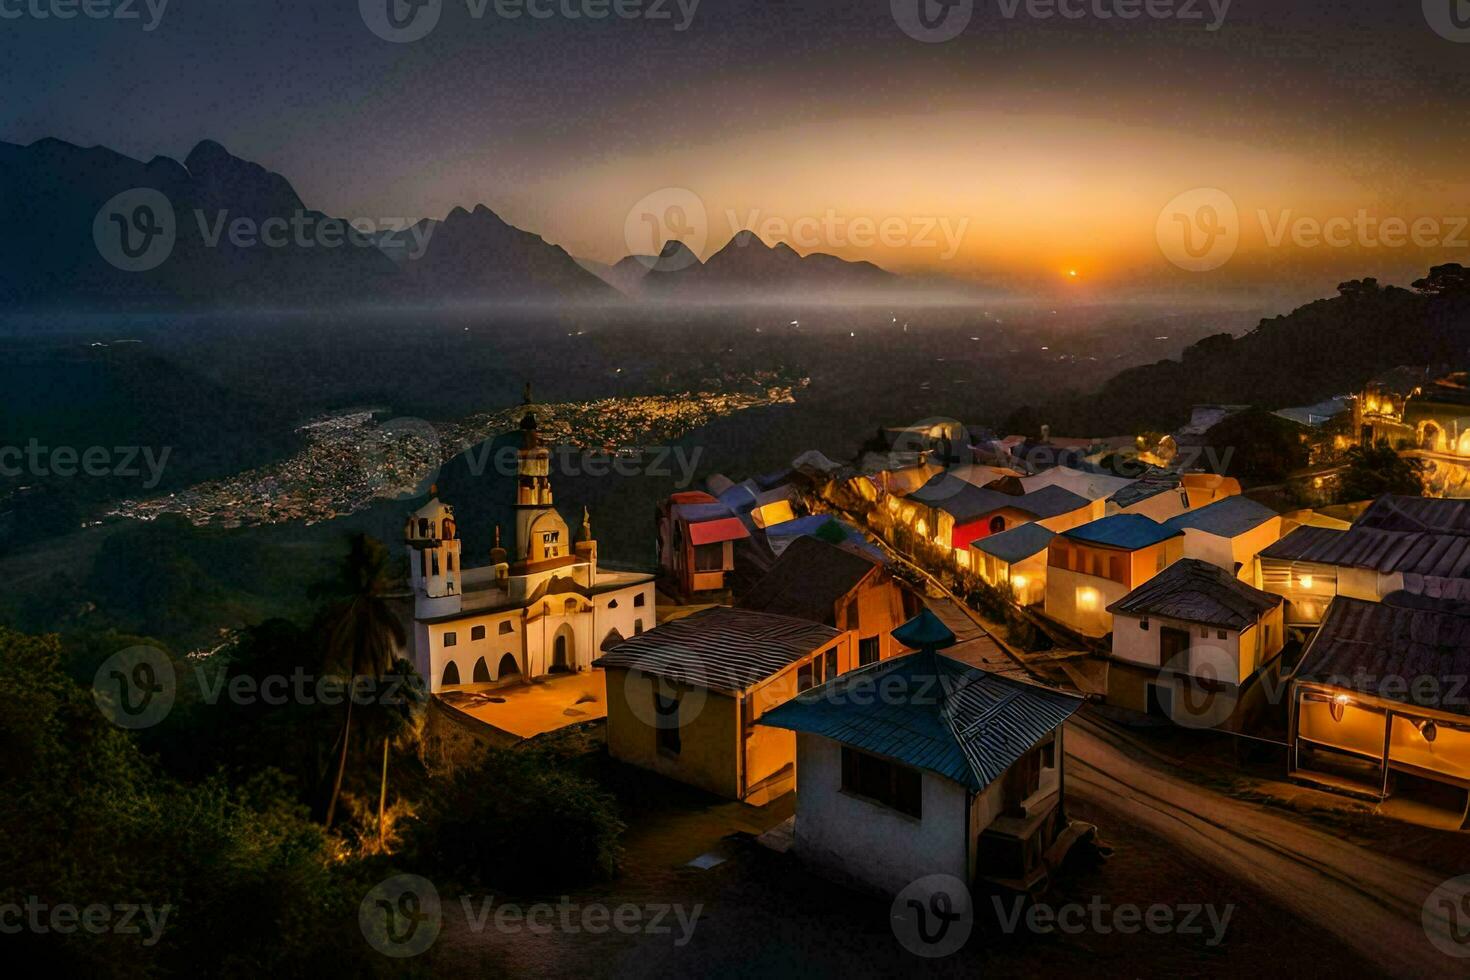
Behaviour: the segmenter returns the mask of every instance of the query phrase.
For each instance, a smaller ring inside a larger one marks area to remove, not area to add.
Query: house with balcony
[[[895,632],[895,640],[918,652],[845,674],[764,714],[762,725],[795,735],[798,774],[793,852],[830,877],[893,895],[928,875],[946,874],[972,885],[982,883],[1024,892],[1041,886],[1074,843],[1095,829],[1067,819],[1064,797],[1064,725],[1083,702],[1077,697],[985,672],[939,653],[956,643],[954,635],[927,609]]]
[[[1376,500],[1346,531],[1304,524],[1260,552],[1261,587],[1286,598],[1286,625],[1307,628],[1319,626],[1332,600],[1339,596],[1377,602],[1398,591],[1434,598],[1470,598],[1470,500],[1425,498],[1387,495]]]
[[[1106,702],[1114,707],[1169,719],[1188,727],[1215,728],[1228,722],[1242,703],[1242,693],[1267,669],[1273,666],[1284,645],[1283,598],[1249,586],[1227,570],[1207,561],[1184,557],[1107,607],[1113,618],[1111,654],[1107,672]]]
[[[1108,607],[1183,557],[1183,532],[1137,514],[1118,514],[1056,534],[1048,548],[1045,612],[1048,616],[1086,636],[1103,637],[1113,629],[1113,617]]]

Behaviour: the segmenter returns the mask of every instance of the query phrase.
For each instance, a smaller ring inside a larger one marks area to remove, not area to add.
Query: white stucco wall
[[[1254,656],[1247,656],[1245,664],[1240,659],[1240,633],[1226,629],[1224,640],[1219,637],[1220,630],[1179,621],[1150,617],[1148,630],[1142,628],[1143,618],[1119,614],[1114,619],[1112,650],[1115,659],[1157,670],[1164,666],[1160,661],[1162,628],[1178,629],[1189,633],[1191,641],[1187,673],[1203,679],[1232,681],[1238,684],[1254,669]],[[1171,667],[1179,671],[1187,665],[1175,662]]]
[[[1127,586],[1112,580],[1053,566],[1048,569],[1045,608],[1047,615],[1087,635],[1102,636],[1113,628],[1113,616],[1105,610],[1108,606],[1128,593]],[[1079,607],[1079,592],[1091,588],[1098,596],[1098,600],[1089,610]]]
[[[845,879],[860,882],[892,896],[920,877],[943,873],[967,880],[967,855],[968,793],[961,785],[928,772],[922,772],[922,819],[917,819],[841,790],[841,743],[817,735],[797,735],[797,786],[795,848],[800,857]]]

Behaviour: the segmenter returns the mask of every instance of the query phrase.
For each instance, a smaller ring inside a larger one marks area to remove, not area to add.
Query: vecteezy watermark
[[[1168,904],[1158,903],[1145,906],[1129,903],[1112,904],[1095,895],[1085,904],[1076,902],[1054,905],[1039,902],[1029,904],[1024,896],[1013,897],[1008,905],[1000,896],[993,896],[992,901],[998,924],[1005,933],[1012,934],[1023,930],[1042,935],[1058,933],[1073,936],[1087,934],[1107,935],[1115,932],[1128,935],[1144,932],[1156,935],[1204,936],[1204,946],[1214,948],[1223,941],[1235,909],[1234,903],[1221,906],[1205,903]]]
[[[1289,246],[1306,250],[1329,249],[1463,249],[1470,248],[1470,216],[1381,216],[1361,207],[1354,214],[1323,217],[1299,214],[1292,208],[1273,211],[1258,208],[1255,215],[1265,247],[1276,249]],[[1163,254],[1176,266],[1192,272],[1213,271],[1229,262],[1239,247],[1244,226],[1234,199],[1219,188],[1197,188],[1178,195],[1161,210],[1156,225],[1157,240]]]
[[[565,895],[556,903],[520,904],[495,900],[495,896],[465,896],[456,904],[469,931],[478,935],[488,929],[504,934],[608,934],[671,936],[674,947],[685,947],[692,938],[704,906],[698,903],[690,907],[677,903],[615,904],[573,902]],[[446,910],[433,883],[421,876],[405,874],[386,879],[369,892],[359,907],[359,926],[371,947],[395,959],[416,956],[429,949],[442,931]]]
[[[433,883],[421,876],[406,874],[389,878],[378,884],[364,897],[359,909],[359,926],[366,940],[374,949],[390,957],[407,958],[421,954],[434,944],[443,926],[443,913],[439,895]]]
[[[164,652],[154,647],[134,646],[115,653],[101,664],[94,676],[93,685],[94,698],[104,716],[118,726],[128,729],[141,729],[151,727],[162,721],[172,709],[177,691],[177,676],[172,662]]]
[[[1470,958],[1470,875],[1462,875],[1445,882],[1436,888],[1425,901],[1421,913],[1421,922],[1427,937],[1436,948],[1448,956],[1461,959]]]
[[[949,956],[963,947],[968,940],[974,927],[974,912],[971,892],[960,878],[945,874],[934,874],[913,881],[894,898],[890,910],[890,924],[895,936],[903,947],[915,955],[930,959]]]
[[[145,272],[157,268],[172,254],[177,238],[177,220],[171,201],[159,191],[149,188],[134,188],[114,196],[101,207],[93,220],[93,242],[104,261],[125,272]]]
[[[830,209],[819,215],[805,215],[792,218],[763,214],[758,209],[741,216],[731,209],[725,212],[726,219],[734,232],[749,231],[766,240],[783,241],[803,250],[886,247],[939,250],[937,258],[946,261],[954,258],[968,229],[970,218],[925,215],[915,216],[888,215],[880,217],[846,215]]]
[[[412,261],[426,253],[435,225],[406,218],[334,218],[306,210],[262,219],[232,214],[226,208],[209,212],[196,208],[185,228],[192,226],[202,247],[212,249],[228,246],[237,249],[335,249],[345,247],[381,249],[384,235],[394,233],[393,246],[403,250],[403,257]],[[136,273],[155,270],[170,258],[177,246],[181,230],[178,213],[166,195],[152,188],[135,188],[116,195],[100,208],[93,221],[93,240],[100,257],[119,270]]]
[[[1219,268],[1229,261],[1239,246],[1241,230],[1238,210],[1232,196],[1217,188],[1198,188],[1179,194],[1161,210],[1156,223],[1156,239],[1163,254],[1176,266],[1191,272],[1205,272]]]
[[[726,208],[723,229],[713,227],[704,200],[687,188],[662,188],[640,199],[627,213],[624,230],[626,248],[649,268],[671,273],[694,264],[712,238],[719,242],[734,241],[737,246],[752,244],[743,232],[767,242],[783,242],[804,252],[882,247],[933,250],[941,260],[951,260],[959,251],[971,218],[934,215],[873,215],[847,214],[830,208],[820,213],[797,215],[773,215],[756,208],[742,213]],[[673,241],[685,245],[683,250],[665,252],[665,246]]]
[[[673,478],[675,487],[680,490],[691,486],[703,454],[703,447],[667,446],[632,447],[621,452],[600,452],[563,444],[548,448],[552,475],[573,478],[634,477]],[[466,469],[471,477],[483,476],[491,467],[500,476],[516,476],[518,472],[518,448],[504,445],[496,449],[488,442],[466,451],[464,455]]]
[[[1087,19],[1099,21],[1170,20],[1202,25],[1207,32],[1217,32],[1224,24],[1233,0],[995,0],[996,12],[1008,22],[1023,18],[1040,21],[1057,19],[1077,21]],[[971,23],[975,10],[975,0],[890,0],[890,8],[895,21],[907,35],[924,43],[940,43],[958,37]]]
[[[1424,15],[1430,27],[1439,35],[1447,40],[1457,43],[1470,43],[1470,0],[1422,0]]]
[[[132,446],[102,447],[45,446],[32,437],[24,446],[0,446],[0,477],[12,478],[22,476],[70,478],[80,475],[96,478],[109,477],[133,478],[147,476],[141,485],[148,490],[158,486],[173,448],[166,446],[161,448]]]
[[[161,938],[173,906],[169,904],[160,905],[123,903],[110,904],[92,903],[82,905],[70,903],[47,903],[33,895],[27,897],[24,904],[15,902],[0,904],[0,934],[13,935],[23,933],[68,935],[83,932],[95,935],[107,934],[144,936],[140,945],[147,947],[155,946]]]
[[[170,0],[0,0],[0,20],[17,20],[25,18],[37,20],[71,20],[80,17],[93,20],[140,21],[144,32],[152,32],[159,26]]]
[[[695,264],[708,243],[708,214],[703,199],[687,188],[661,188],[645,196],[630,208],[625,221],[624,236],[629,253],[638,257],[644,265],[665,272],[676,272]],[[664,246],[670,242],[678,242],[685,246],[683,250],[661,257]]]
[[[181,674],[167,654],[155,647],[139,646],[124,649],[104,660],[93,677],[93,697],[105,717],[121,727],[136,730],[159,725],[171,712],[185,682],[193,683],[199,704],[213,706],[225,703],[237,706],[342,705],[349,699],[356,705],[395,706],[421,702],[426,696],[426,686],[418,674],[349,678],[331,674],[313,674],[299,667],[289,674],[231,674],[217,666],[197,661]]]
[[[564,19],[573,21],[636,20],[671,23],[674,32],[688,31],[696,15],[700,0],[464,0],[468,18],[477,22],[489,17],[507,21]],[[437,27],[444,12],[445,0],[359,0],[359,10],[364,23],[372,33],[383,40],[395,43],[407,43],[423,39]]]

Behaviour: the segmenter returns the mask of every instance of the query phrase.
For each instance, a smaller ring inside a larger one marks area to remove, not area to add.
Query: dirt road
[[[1430,943],[1422,923],[1423,906],[1433,891],[1457,872],[1447,868],[1443,876],[1379,854],[1258,805],[1238,801],[1171,775],[1167,762],[1131,738],[1094,719],[1077,717],[1068,732],[1067,792],[1135,821],[1224,873],[1252,883],[1286,903],[1388,974],[1400,976],[1437,976],[1459,971],[1468,961],[1449,958]]]

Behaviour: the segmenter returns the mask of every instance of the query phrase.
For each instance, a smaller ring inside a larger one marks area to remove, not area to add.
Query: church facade
[[[405,529],[414,602],[415,663],[433,693],[590,669],[603,648],[656,626],[654,575],[600,569],[587,512],[574,542],[568,525],[554,507],[550,478],[550,451],[538,442],[535,415],[529,412],[521,423],[525,441],[518,453],[514,538],[509,549],[501,546],[499,528],[489,564],[465,568],[453,508],[439,500],[436,487],[428,503],[408,518]]]

